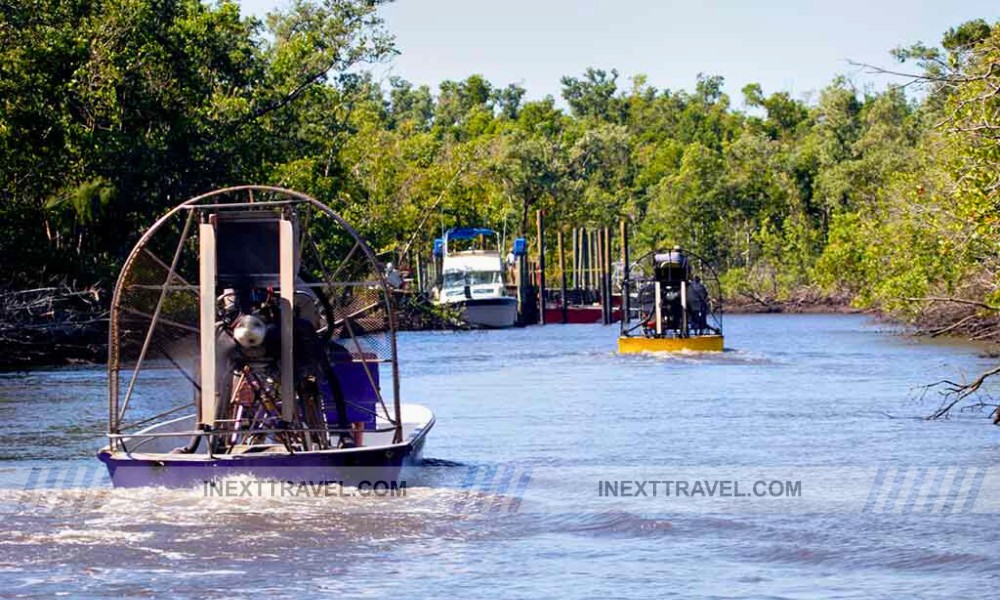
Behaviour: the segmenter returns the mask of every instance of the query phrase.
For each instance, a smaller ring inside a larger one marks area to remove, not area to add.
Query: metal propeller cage
[[[373,407],[383,431],[392,430],[395,442],[402,439],[398,364],[392,299],[382,269],[370,247],[348,223],[326,205],[302,193],[270,186],[237,186],[213,191],[186,201],[170,211],[146,231],[127,258],[116,285],[110,315],[109,346],[109,436],[113,449],[125,449],[123,440],[145,428],[194,409],[202,426],[199,431],[186,431],[176,436],[232,435],[241,425],[219,411],[207,418],[201,394],[204,345],[205,304],[200,301],[208,292],[218,320],[227,287],[225,271],[254,275],[240,284],[252,285],[253,293],[282,295],[282,316],[287,305],[292,318],[312,324],[323,347],[347,357],[378,402]],[[279,426],[313,440],[341,433],[334,424],[303,418],[304,411],[289,409]],[[278,222],[294,242],[294,279],[281,279],[285,273],[267,273],[277,261],[275,240],[254,234],[274,231]],[[203,256],[205,237],[211,237],[217,278],[206,285]],[[225,327],[212,319],[213,335],[223,335]],[[294,297],[287,296],[282,284],[293,280]],[[216,404],[223,405],[228,401],[220,393]],[[232,373],[217,374],[223,381]],[[224,247],[227,239],[237,244]]]
[[[655,281],[656,257],[671,252],[672,251],[650,251],[631,263],[622,283],[623,295],[623,317],[621,321],[621,337],[644,336],[655,336],[654,328],[650,325],[655,319],[654,285]],[[721,285],[715,268],[710,262],[688,250],[673,249],[682,252],[686,258],[691,277],[698,276],[707,290],[708,302],[703,332],[722,333],[723,309]],[[686,337],[692,334],[690,330],[667,329],[659,335],[669,337]]]

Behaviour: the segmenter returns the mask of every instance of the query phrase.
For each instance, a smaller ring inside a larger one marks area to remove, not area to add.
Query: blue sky
[[[520,83],[531,100],[551,95],[560,100],[560,76],[580,74],[589,66],[620,71],[620,87],[628,87],[630,77],[643,72],[655,88],[692,89],[698,72],[725,77],[725,91],[740,105],[742,87],[749,82],[759,82],[766,93],[782,90],[809,100],[836,75],[845,75],[859,85],[885,86],[888,78],[867,74],[847,60],[897,68],[887,52],[894,47],[920,41],[936,45],[945,29],[975,17],[994,22],[1000,19],[1000,2],[980,0],[948,1],[891,0],[761,1],[711,0],[679,2],[671,0],[398,0],[380,10],[402,53],[389,64],[373,68],[379,78],[397,75],[418,84],[428,84],[434,89],[444,79],[458,80],[478,72],[497,85]],[[281,0],[240,0],[245,10],[262,16]]]

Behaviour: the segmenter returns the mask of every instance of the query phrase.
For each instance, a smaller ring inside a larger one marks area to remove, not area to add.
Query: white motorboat
[[[517,299],[507,294],[504,278],[504,265],[499,249],[500,245],[497,233],[489,228],[455,228],[447,231],[443,237],[441,246],[442,280],[437,291],[437,304],[458,309],[464,321],[474,328],[504,328],[514,326],[517,321]]]

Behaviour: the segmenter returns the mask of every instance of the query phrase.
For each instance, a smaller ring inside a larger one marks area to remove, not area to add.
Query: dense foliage
[[[679,243],[719,262],[729,290],[781,298],[806,287],[907,313],[916,305],[904,298],[953,295],[996,303],[1000,213],[1000,28],[978,20],[948,31],[940,48],[916,46],[895,51],[898,59],[915,66],[924,91],[915,99],[899,87],[860,90],[838,77],[810,103],[751,84],[741,91],[746,110],[735,109],[721,77],[699,75],[692,91],[657,90],[642,76],[623,83],[616,71],[591,70],[561,80],[566,112],[550,98],[529,102],[518,85],[499,86],[476,75],[431,89],[398,79],[376,83],[361,65],[390,58],[395,51],[372,0],[298,0],[263,23],[242,17],[232,0],[209,6],[197,0],[4,0],[0,20],[0,248],[3,258],[2,285],[21,286],[60,278],[81,285],[106,282],[133,241],[157,215],[184,198],[220,185],[249,182],[279,184],[312,193],[340,210],[382,252],[399,251],[412,239],[424,249],[441,228],[457,223],[493,225],[510,233],[526,232],[533,209],[544,209],[553,225],[614,225],[621,217],[631,221],[639,248]]]

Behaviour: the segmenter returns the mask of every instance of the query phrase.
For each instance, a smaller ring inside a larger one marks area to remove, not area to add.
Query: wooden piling
[[[562,323],[565,324],[568,322],[567,292],[567,283],[566,264],[563,240],[563,233],[561,230],[557,232],[557,246],[561,284],[561,311]]]
[[[597,240],[595,238],[592,230],[587,229],[587,242],[588,240],[587,256],[586,286],[588,297],[591,295],[591,291],[595,289],[593,284],[597,281],[593,276],[595,254],[594,249]]]
[[[414,255],[415,260],[414,269],[414,281],[417,293],[423,292],[423,285],[422,266],[420,258],[420,252],[415,252]]]
[[[607,325],[608,319],[604,310],[605,306],[604,299],[604,233],[599,226],[593,233],[597,238],[597,242],[594,246],[594,267],[594,288],[597,292],[597,301],[601,306],[601,325]]]
[[[599,240],[593,230],[588,230],[588,290],[597,290],[597,280],[596,276],[597,266],[597,245],[599,244]]]
[[[604,251],[606,243],[603,229],[598,227],[596,231],[597,236],[596,251],[596,268],[597,283],[596,287],[601,308],[601,316],[602,324],[608,324],[606,305],[606,295],[604,273]]]
[[[604,279],[604,229],[598,226],[597,231],[597,298],[601,305],[601,325],[608,325],[608,304],[605,298]]]
[[[536,210],[536,217],[537,242],[538,260],[538,305],[539,309],[538,318],[538,322],[541,326],[545,324],[545,302],[544,298],[545,290],[545,253],[544,244],[543,213],[541,210]]]
[[[594,290],[600,294],[601,284],[600,276],[601,274],[601,230],[597,228],[597,230],[590,232],[590,239],[594,240],[594,261],[591,265],[591,269],[594,280]]]
[[[591,290],[595,288],[596,279],[594,279],[594,260],[597,256],[594,252],[594,232],[587,229],[587,289]]]
[[[525,290],[524,275],[526,259],[523,254],[517,257],[515,271],[515,280],[517,303],[518,325],[525,325]]]
[[[571,232],[572,238],[572,284],[574,289],[578,288],[578,228],[572,228]]]
[[[629,292],[624,284],[628,280],[630,271],[628,236],[628,228],[627,221],[623,219],[620,223],[620,234],[621,258],[623,266],[622,279],[623,283],[621,303],[621,316],[623,323],[629,314],[630,306]]]
[[[612,259],[613,254],[612,252],[613,240],[610,227],[604,227],[604,237],[605,241],[604,248],[605,253],[604,260],[604,272],[605,306],[606,324],[611,324],[613,321],[613,300],[612,277],[613,264]]]

